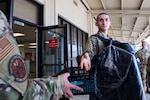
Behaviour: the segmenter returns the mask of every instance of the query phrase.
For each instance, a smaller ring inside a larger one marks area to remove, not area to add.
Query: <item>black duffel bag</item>
[[[92,70],[95,70],[94,78],[95,90],[96,99],[93,100],[146,100],[144,91],[143,90],[142,82],[141,80],[139,71],[136,60],[133,54],[133,51],[130,46],[126,43],[121,43],[117,41],[113,41],[112,39],[106,39],[106,41],[102,40],[108,45],[103,51],[103,52],[94,56],[91,62],[92,66]],[[101,40],[101,38],[105,39],[102,37],[100,37]],[[124,49],[127,48],[129,49]]]

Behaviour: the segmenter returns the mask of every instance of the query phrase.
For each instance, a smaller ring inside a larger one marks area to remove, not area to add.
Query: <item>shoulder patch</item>
[[[16,78],[15,79],[14,81],[21,82],[25,81],[27,78],[27,68],[23,58],[19,55],[15,55],[10,59],[9,64],[8,66],[10,75],[12,75]]]

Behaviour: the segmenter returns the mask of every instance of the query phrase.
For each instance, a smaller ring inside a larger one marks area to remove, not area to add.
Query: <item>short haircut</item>
[[[144,39],[142,42],[143,43],[147,43]]]
[[[109,15],[107,13],[101,12],[103,13],[99,13],[97,16],[97,19],[95,20],[98,20],[98,17],[101,15]]]

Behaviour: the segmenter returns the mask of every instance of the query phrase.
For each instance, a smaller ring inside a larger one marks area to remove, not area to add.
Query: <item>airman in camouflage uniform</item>
[[[80,65],[81,69],[85,68],[86,72],[87,71],[91,69],[91,59],[97,54],[101,53],[106,46],[106,45],[103,41],[98,38],[99,37],[93,36],[91,35],[86,42],[82,56],[80,58],[78,57],[80,60],[77,61],[81,64]],[[110,18],[108,14],[104,13],[100,13],[97,17],[96,21],[96,25],[98,28],[98,33],[95,33],[105,38],[111,38],[108,35],[108,30],[111,24]],[[90,94],[90,100],[98,100],[98,98],[94,95],[96,94]]]
[[[71,93],[70,89],[75,89],[80,91],[84,91],[79,87],[72,84],[68,81],[69,73],[65,73],[57,76],[58,77],[53,77],[49,76],[46,78],[42,78],[32,79],[32,80],[27,78],[28,74],[25,62],[21,56],[19,49],[15,40],[13,36],[13,33],[9,26],[9,25],[6,18],[4,14],[0,11],[0,100],[57,100],[62,97],[63,94],[66,98],[73,97],[72,91]]]
[[[150,55],[148,59],[147,70],[147,88],[148,86],[147,91],[148,92],[150,93]]]
[[[80,60],[77,59],[77,60],[80,64],[81,69],[85,68],[86,71],[89,71],[91,68],[91,61],[93,57],[97,54],[101,54],[104,49],[106,46],[106,45],[103,41],[98,38],[99,37],[93,36],[91,35],[86,42],[84,50],[82,56],[80,58],[78,57]],[[111,24],[110,18],[108,14],[106,13],[101,13],[97,16],[96,21],[96,25],[98,28],[98,33],[96,33],[96,34],[101,36],[107,39],[111,37],[108,36],[108,30]],[[103,91],[104,90],[98,90],[102,92],[102,94],[100,93],[101,94],[97,94],[102,97],[102,99],[106,100],[107,97],[109,97],[109,92],[110,94],[111,95],[109,99],[113,100],[112,99],[111,97],[113,97],[111,93],[107,87],[107,89]],[[90,95],[90,100],[99,100],[99,98],[97,98],[97,96],[93,94]],[[125,98],[128,98],[128,96],[125,96]],[[126,90],[124,87],[122,88]],[[99,87],[101,87],[100,84]],[[104,88],[106,88],[105,85]],[[104,92],[104,97],[103,95]],[[121,94],[123,93],[118,93]],[[112,74],[111,72],[110,74]],[[115,90],[117,90],[116,88]],[[140,99],[142,99],[141,97]],[[103,86],[102,87],[103,89]],[[145,96],[144,97],[145,99]]]
[[[104,42],[98,38],[99,37],[93,36],[91,35],[86,42],[83,53],[80,59],[80,66],[82,70],[83,66],[87,71],[90,70],[91,66],[91,59],[97,54],[101,53],[106,46]],[[97,17],[96,22],[96,24],[98,28],[98,32],[97,34],[105,38],[111,38],[108,35],[108,30],[111,24],[110,18],[108,14],[104,13],[100,13]]]
[[[146,50],[147,43],[144,41],[142,41],[142,49],[140,49],[140,50],[136,52],[135,56],[138,60],[139,58],[140,64],[140,68],[141,76],[143,83],[143,85],[146,92],[147,86],[147,69],[146,71],[147,67],[148,59],[150,55],[150,52],[147,48]]]

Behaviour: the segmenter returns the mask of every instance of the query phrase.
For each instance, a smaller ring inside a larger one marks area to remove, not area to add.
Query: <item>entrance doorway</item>
[[[67,51],[66,29],[67,28],[66,25],[56,25],[54,26],[42,27],[38,27],[37,36],[38,36],[37,46],[38,54],[37,61],[38,59],[37,66],[37,77],[41,77],[50,75],[51,76],[55,75],[56,74],[67,66],[66,64],[67,62]]]
[[[29,78],[35,78],[36,76],[36,27],[33,25],[29,23],[27,23],[24,21],[19,20],[15,19],[13,21],[12,27],[14,34],[14,36],[18,44],[18,46],[20,50],[21,55],[24,59],[26,63],[28,70],[29,74]]]

